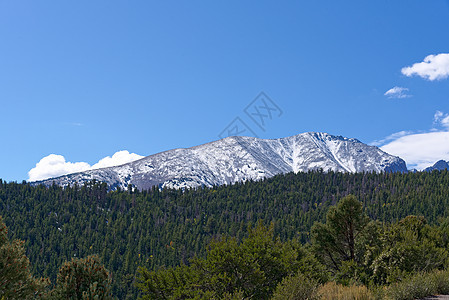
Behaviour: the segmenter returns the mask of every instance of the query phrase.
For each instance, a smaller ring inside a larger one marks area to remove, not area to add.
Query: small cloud
[[[90,169],[90,164],[83,162],[78,162],[74,163],[66,161],[63,155],[50,154],[39,161],[34,168],[31,169],[28,173],[29,181],[36,181],[59,176],[66,174],[80,172]]]
[[[395,86],[384,93],[384,96],[386,96],[389,98],[395,98],[399,99],[411,97],[412,96],[406,93],[410,90],[407,88]]]
[[[108,156],[102,159],[97,163],[92,166],[91,169],[95,169],[108,167],[122,165],[142,158],[145,157],[134,153],[130,153],[126,150],[122,150],[115,153],[112,157]]]
[[[102,159],[97,163],[91,166],[91,165],[85,162],[67,162],[63,155],[51,154],[41,159],[28,173],[29,181],[37,181],[60,176],[73,173],[81,172],[89,170],[114,166],[120,165],[143,158],[143,156],[123,150],[115,153],[112,157],[108,156]]]
[[[444,116],[444,113],[440,111],[436,111],[434,115],[434,123],[437,123],[440,118]]]
[[[436,111],[435,115],[434,116],[434,124],[437,125],[441,126],[445,128],[449,129],[449,114],[441,112],[442,111]]]
[[[61,124],[64,124],[62,125],[69,126],[74,126],[79,127],[84,126],[84,124],[79,122],[65,122]]]
[[[430,55],[424,58],[423,62],[413,64],[412,66],[402,68],[401,73],[408,77],[415,75],[422,77],[431,81],[445,79],[449,77],[449,53],[442,53],[435,55]]]
[[[370,145],[377,146],[384,145],[388,142],[413,133],[412,131],[399,131],[401,132],[394,133],[388,136],[383,139],[374,141],[370,143]]]

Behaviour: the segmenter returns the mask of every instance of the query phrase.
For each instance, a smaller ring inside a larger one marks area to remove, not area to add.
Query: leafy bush
[[[446,243],[438,240],[442,232],[434,227],[427,226],[425,217],[409,216],[394,224],[390,225],[381,238],[383,240],[382,251],[374,260],[371,266],[373,273],[372,279],[376,284],[395,283],[417,272],[426,272],[438,269],[442,269],[447,264],[448,258]]]
[[[310,300],[319,299],[318,293],[318,289],[319,283],[315,280],[306,278],[303,274],[299,273],[297,275],[284,278],[282,282],[278,285],[274,294],[272,300]]]
[[[370,300],[374,299],[374,297],[367,287],[363,286],[358,286],[354,285],[350,286],[346,286],[340,285],[334,282],[329,282],[321,287],[318,292],[322,300]]]
[[[449,271],[445,270],[447,271],[435,271],[432,275],[432,279],[434,283],[433,283],[435,287],[437,293],[444,294],[449,294]]]
[[[184,265],[174,268],[160,269],[156,271],[150,271],[145,268],[140,268],[137,285],[143,293],[142,299],[189,299],[199,297],[206,299],[222,299],[241,291],[244,297],[255,299],[269,299],[280,282],[289,274],[296,273],[296,269],[304,268],[312,273],[315,261],[307,261],[300,255],[301,251],[297,250],[289,243],[282,243],[279,239],[274,237],[273,226],[268,228],[259,223],[256,228],[249,228],[249,236],[240,243],[234,238],[224,238],[214,241],[209,245],[206,259],[198,258],[192,259],[189,266]]]
[[[378,297],[381,298],[396,300],[404,300],[421,298],[436,294],[445,294],[449,293],[449,271],[434,271],[430,273],[419,273],[405,279],[389,286],[380,291]]]

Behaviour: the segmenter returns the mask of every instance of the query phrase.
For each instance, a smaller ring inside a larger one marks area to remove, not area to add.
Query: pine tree
[[[44,292],[49,283],[48,279],[37,278],[33,277],[30,271],[30,263],[25,254],[25,250],[23,246],[24,242],[19,240],[8,241],[8,230],[0,215],[0,299],[29,299],[39,295]]]
[[[94,255],[83,259],[73,259],[69,262],[65,262],[61,267],[58,274],[56,287],[52,292],[50,298],[57,299],[111,299],[110,290],[110,286],[111,282],[108,270],[101,264],[99,258]]]
[[[326,224],[316,223],[312,228],[312,241],[315,251],[325,264],[336,271],[340,271],[341,265],[343,261],[351,261],[356,262],[359,258],[357,255],[357,241],[363,233],[369,222],[369,218],[363,213],[362,204],[353,195],[349,195],[340,200],[337,206],[329,208],[326,218]]]

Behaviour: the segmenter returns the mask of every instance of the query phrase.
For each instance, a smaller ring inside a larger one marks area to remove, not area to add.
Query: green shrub
[[[428,273],[419,273],[405,279],[400,282],[395,283],[383,289],[378,296],[387,299],[398,300],[402,300],[422,298],[436,294],[445,294],[449,293],[449,271],[437,271],[439,270]]]
[[[374,299],[374,297],[367,287],[363,286],[353,285],[349,286],[345,286],[338,284],[334,282],[330,282],[320,287],[318,292],[320,299],[325,300],[370,300]]]
[[[273,300],[306,300],[319,299],[317,291],[319,284],[316,280],[309,279],[299,272],[296,276],[289,276],[283,279],[282,281],[277,287],[273,295]]]
[[[438,294],[449,294],[449,271],[445,270],[447,271],[435,271],[432,275],[434,283],[433,283]]]

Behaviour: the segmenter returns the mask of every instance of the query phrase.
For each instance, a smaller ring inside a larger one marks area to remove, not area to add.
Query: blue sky
[[[146,1],[0,1],[0,122],[2,141],[0,145],[0,178],[19,181],[29,179],[28,173],[41,159],[46,158],[47,167],[57,163],[71,167],[90,167],[104,158],[102,166],[115,159],[121,161],[147,155],[178,147],[189,147],[218,139],[221,133],[237,116],[260,138],[278,138],[310,131],[319,131],[356,138],[366,143],[373,143],[405,157],[409,166],[422,167],[438,157],[449,160],[449,78],[445,75],[449,50],[449,0],[363,1]],[[263,91],[282,112],[274,114],[261,130],[243,111]],[[424,149],[428,143],[437,143],[441,150]]]

